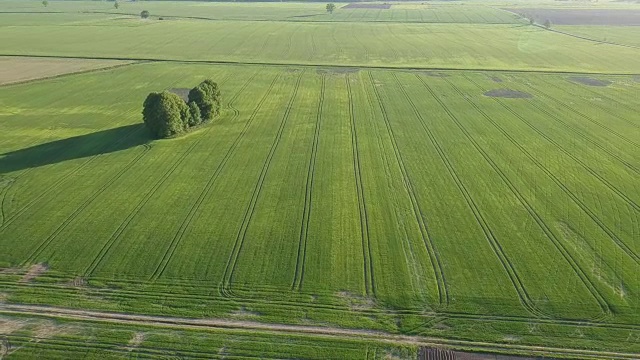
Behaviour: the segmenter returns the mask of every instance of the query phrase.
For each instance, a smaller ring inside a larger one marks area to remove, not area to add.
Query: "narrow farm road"
[[[265,333],[277,335],[297,334],[325,338],[353,338],[392,344],[435,347],[451,347],[471,349],[476,351],[493,352],[519,352],[534,355],[571,357],[585,359],[637,359],[639,354],[615,352],[583,350],[537,346],[440,339],[428,337],[393,334],[377,331],[316,326],[279,324],[232,320],[217,318],[188,318],[156,316],[83,310],[46,306],[11,304],[0,304],[0,316],[31,316],[63,319],[67,320],[99,322],[138,326],[166,328],[180,330],[192,330],[207,331],[223,329],[240,332]]]

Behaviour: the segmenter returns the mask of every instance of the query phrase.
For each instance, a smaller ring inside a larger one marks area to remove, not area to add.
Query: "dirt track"
[[[36,316],[81,321],[90,321],[165,328],[203,331],[225,329],[237,331],[249,331],[283,335],[290,334],[305,334],[325,338],[354,338],[389,343],[428,347],[454,347],[471,349],[484,352],[500,352],[504,353],[525,352],[532,355],[571,357],[583,359],[638,359],[638,354],[600,351],[565,349],[549,347],[493,343],[443,339],[393,334],[375,331],[329,327],[297,325],[274,324],[213,318],[205,319],[168,317],[93,311],[31,305],[0,304],[0,313],[5,315]]]

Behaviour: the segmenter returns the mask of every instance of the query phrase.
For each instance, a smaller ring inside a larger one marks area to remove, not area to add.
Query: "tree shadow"
[[[146,144],[152,140],[151,136],[143,124],[135,124],[101,131],[54,141],[6,153],[0,156],[0,174],[64,162],[65,161],[125,150],[133,147]]]

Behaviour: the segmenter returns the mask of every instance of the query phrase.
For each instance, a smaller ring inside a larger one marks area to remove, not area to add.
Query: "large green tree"
[[[189,121],[188,116],[190,112],[189,107],[178,95],[165,91],[159,93],[154,92],[148,95],[143,106],[143,118],[144,122],[151,132],[154,137],[159,138],[163,138],[170,137],[185,131]]]
[[[188,103],[195,103],[198,107],[200,111],[202,121],[209,121],[219,114],[221,103],[221,97],[220,90],[216,82],[210,79],[207,79],[191,90],[188,95]]]

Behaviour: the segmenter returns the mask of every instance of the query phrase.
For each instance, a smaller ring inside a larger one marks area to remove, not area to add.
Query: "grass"
[[[521,344],[639,353],[640,271],[639,221],[640,130],[636,49],[591,42],[529,26],[474,20],[433,24],[423,17],[430,11],[459,15],[495,11],[476,4],[430,6],[418,11],[425,23],[413,23],[415,4],[400,4],[383,18],[367,10],[351,15],[336,10],[334,22],[284,19],[314,10],[319,4],[262,4],[250,11],[247,4],[147,3],[153,14],[200,15],[221,21],[179,19],[147,22],[117,14],[83,14],[108,5],[100,2],[51,2],[47,9],[63,13],[37,14],[39,3],[2,2],[21,14],[0,13],[2,53],[42,55],[33,71],[44,77],[57,56],[96,58],[149,59],[140,64],[0,86],[0,249],[0,302],[21,303],[194,318],[230,318],[271,323],[338,327],[431,337],[439,339],[496,343],[517,352]],[[168,330],[74,322],[63,332],[32,342],[43,319],[3,315],[0,321],[24,324],[0,338],[22,347],[12,358],[57,357],[61,351],[80,351],[87,357],[154,356],[170,347],[174,356],[202,356],[222,351],[235,357],[324,358],[335,348],[340,358],[416,357],[417,347],[314,336]],[[182,137],[152,142],[140,121],[141,104],[149,92],[172,88],[190,88],[208,76],[220,82],[224,98],[222,117]],[[530,93],[529,99],[492,98],[482,94],[499,88]],[[31,266],[45,263],[49,269],[27,282],[23,279]],[[580,76],[610,81],[609,87],[592,87],[580,83]],[[136,349],[125,348],[138,331],[147,334]],[[118,12],[140,5],[127,3]]]
[[[3,44],[2,53],[6,55],[68,56],[127,59],[143,59],[257,63],[368,66],[411,68],[482,69],[638,73],[637,50],[613,45],[604,45],[522,24],[450,24],[339,22],[243,21],[198,21],[194,20],[144,21],[137,18],[105,15],[99,20],[88,20],[84,14],[29,14],[34,19],[38,19],[38,26],[0,26],[0,40]],[[0,18],[12,22],[13,16],[23,20],[24,14],[0,14]],[[59,23],[59,16],[67,18],[69,23]]]

